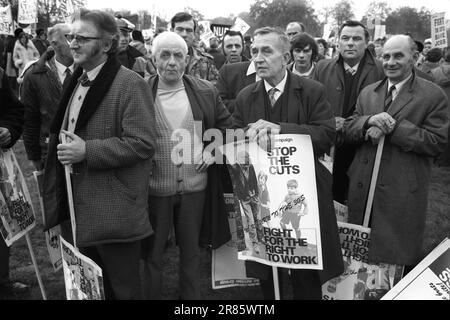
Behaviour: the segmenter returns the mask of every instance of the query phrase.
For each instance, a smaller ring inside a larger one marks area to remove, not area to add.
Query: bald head
[[[286,27],[286,31],[285,31],[290,41],[295,35],[305,32],[305,28],[303,24],[299,22],[290,22]]]
[[[383,68],[386,76],[395,84],[400,82],[407,78],[411,73],[414,66],[415,56],[417,54],[415,42],[413,40],[410,36],[402,35],[396,35],[391,38],[384,44],[382,57],[383,59]]]

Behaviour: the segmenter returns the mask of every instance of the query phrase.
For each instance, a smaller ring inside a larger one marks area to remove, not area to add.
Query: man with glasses
[[[22,102],[25,106],[25,113],[24,132],[23,137],[28,159],[32,161],[37,171],[43,170],[46,158],[50,126],[52,120],[58,108],[59,102],[63,91],[68,84],[74,71],[74,67],[73,58],[67,41],[64,35],[70,32],[70,26],[67,24],[57,24],[49,30],[49,41],[51,46],[32,67],[26,71],[21,89],[21,98]]]
[[[74,19],[70,32],[67,36],[77,69],[62,98],[50,130],[50,141],[44,179],[44,203],[46,219],[46,230],[69,218],[63,166],[70,166],[76,224],[76,243],[82,253],[92,259],[102,268],[106,299],[137,299],[141,298],[139,267],[141,245],[139,241],[152,233],[147,211],[147,193],[151,166],[150,159],[154,153],[153,132],[155,117],[151,93],[146,82],[134,72],[120,65],[116,58],[119,33],[113,15],[100,11],[82,10]]]
[[[327,97],[332,109],[336,122],[337,138],[335,144],[335,149],[333,167],[333,195],[335,200],[345,205],[348,197],[348,178],[346,173],[354,156],[355,150],[354,146],[343,143],[343,134],[342,129],[345,118],[351,116],[355,110],[356,100],[362,89],[368,85],[382,79],[384,76],[381,62],[374,58],[371,53],[367,50],[367,46],[369,39],[369,33],[366,27],[359,22],[350,20],[343,23],[339,29],[339,55],[331,60],[324,59],[319,61],[315,70],[313,79],[318,81],[325,85],[327,92]]]
[[[203,52],[195,46],[196,40],[197,21],[188,13],[184,12],[178,12],[171,20],[171,24],[172,30],[181,36],[185,41],[188,47],[188,51],[189,59],[186,68],[186,74],[215,83],[219,76],[218,71],[214,64],[213,57],[208,54]]]

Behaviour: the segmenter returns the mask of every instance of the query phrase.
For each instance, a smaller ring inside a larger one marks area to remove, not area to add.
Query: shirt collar
[[[400,92],[401,89],[412,76],[412,71],[411,73],[407,78],[396,84],[395,85],[395,89],[397,93]],[[394,84],[388,78],[388,91]]]
[[[360,62],[359,62],[355,65],[352,67],[350,67],[344,60],[344,68],[346,72],[349,70],[354,70],[354,71],[353,75],[354,74],[357,72]]]
[[[287,70],[285,70],[285,74],[283,80],[275,87],[280,93],[281,95],[284,91],[285,85],[286,85],[287,77]],[[273,88],[265,79],[264,82],[265,88],[267,92],[271,89]]]
[[[259,81],[261,79],[256,73],[256,69],[253,61],[251,61],[247,70],[246,76],[253,75],[251,74],[255,74],[255,82]]]
[[[97,77],[105,63],[106,63],[106,61],[104,62],[93,69],[87,72],[87,76],[88,78],[91,82],[95,80],[96,76]],[[86,72],[85,70],[82,71]]]
[[[293,67],[292,71],[293,73],[302,77],[307,77],[311,75],[312,71],[313,71],[315,66],[315,62],[314,61],[311,65],[311,68],[306,72],[305,73],[301,73],[298,71],[297,70],[295,66],[295,61]]]
[[[55,64],[58,72],[60,74],[65,74],[66,69],[69,68],[72,74],[74,70],[74,66],[73,62],[71,66],[67,67],[59,62],[58,63],[57,59],[54,59]]]

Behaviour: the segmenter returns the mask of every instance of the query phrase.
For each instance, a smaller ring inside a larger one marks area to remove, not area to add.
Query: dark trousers
[[[90,247],[80,248],[80,252],[90,258],[102,268],[105,297],[106,300],[136,300],[141,299],[140,277],[139,268],[141,245],[140,241],[133,242],[106,244]]]
[[[333,182],[332,187],[333,195],[333,199],[337,201],[342,204],[346,204],[348,199],[349,179],[347,175],[347,171],[351,164],[354,158],[356,149],[355,146],[343,144],[345,145],[335,146],[335,153],[333,165]]]
[[[293,300],[322,300],[322,285],[319,276],[319,272],[316,270],[308,270],[290,269],[290,275],[289,279],[293,290]],[[256,272],[261,273],[260,284],[264,300],[275,300],[275,293],[273,279],[272,267],[260,264],[259,266],[252,265]],[[281,301],[283,298],[283,288],[284,290],[283,272],[288,270],[283,268],[278,268],[278,273],[280,297]],[[251,276],[248,272],[246,276]],[[246,264],[247,268],[248,264]]]
[[[154,234],[150,238],[149,252],[145,266],[146,272],[150,279],[150,299],[161,299],[163,259],[165,245],[172,226],[174,226],[176,238],[180,251],[180,267],[179,271],[180,291],[180,295],[181,299],[190,300],[201,300],[199,270],[200,252],[199,239],[205,199],[205,191],[193,193],[162,197],[149,196],[149,207],[150,221],[154,230]]]
[[[9,248],[6,244],[2,237],[0,235],[0,285],[3,284],[7,283],[9,280]]]

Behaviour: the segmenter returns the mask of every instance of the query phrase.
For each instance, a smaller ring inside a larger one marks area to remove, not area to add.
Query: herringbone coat
[[[82,162],[74,165],[72,178],[74,203],[77,229],[77,244],[81,247],[90,246],[106,243],[127,242],[142,239],[152,233],[148,215],[147,198],[150,169],[150,160],[154,153],[153,131],[155,118],[152,95],[148,84],[136,73],[121,66],[115,58],[109,58],[92,84],[81,108],[74,133],[86,141],[86,159]],[[50,131],[51,135],[44,184],[44,201],[47,229],[69,218],[67,203],[63,168],[57,157],[56,150],[60,129],[67,126],[66,111],[71,95],[77,84],[77,79],[82,75],[82,69],[78,68],[74,73],[72,80],[64,94]]]

